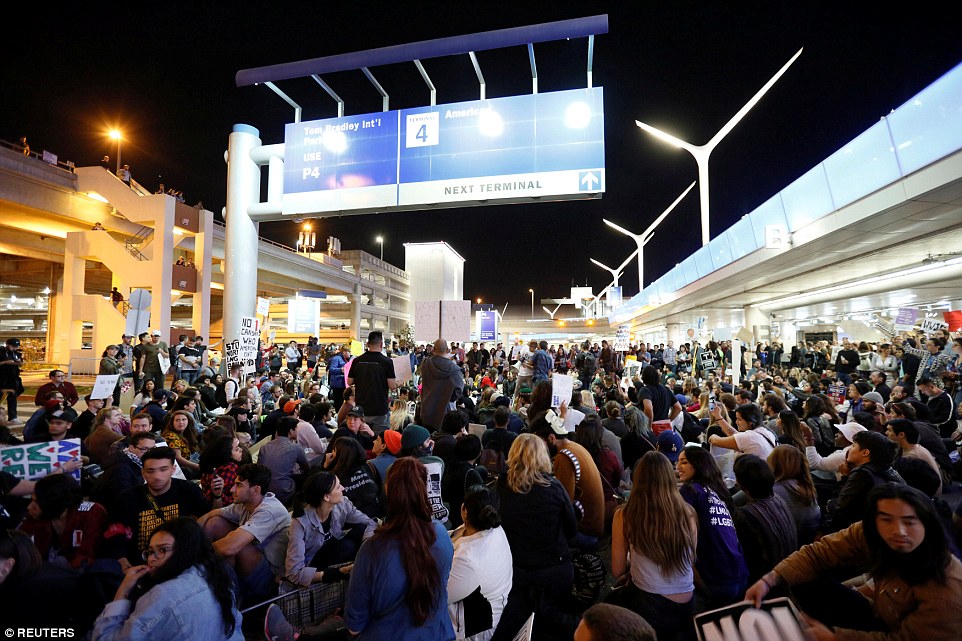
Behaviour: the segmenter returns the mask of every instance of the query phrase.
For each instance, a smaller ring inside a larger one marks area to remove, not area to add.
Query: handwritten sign
[[[570,404],[573,391],[573,377],[569,375],[559,374],[555,374],[552,378],[552,397],[551,406],[557,408],[563,403]]]
[[[933,333],[938,330],[947,328],[948,324],[940,320],[927,318],[922,320],[921,325],[922,331],[928,334]]]
[[[162,352],[158,352],[157,355],[158,363],[162,374],[168,373],[171,363],[169,357]]]
[[[0,451],[0,470],[7,472],[22,480],[32,481],[44,477],[60,468],[64,462],[80,458],[80,439],[66,439],[64,440],[3,447]],[[80,481],[80,469],[70,473],[76,480]]]
[[[119,375],[98,375],[92,390],[90,394],[92,399],[105,399],[111,397],[119,379]]]
[[[243,373],[246,375],[254,372],[256,368],[256,362],[259,338],[259,322],[257,318],[253,317],[242,317],[240,330],[238,350],[238,360],[243,364]]]
[[[752,603],[746,601],[697,615],[694,619],[696,631],[699,641],[807,641],[799,621],[800,617],[793,603],[787,597],[763,601],[760,608],[755,608]]]
[[[390,359],[394,362],[395,377],[400,384],[405,384],[410,381],[413,377],[410,358],[407,354]]]
[[[256,307],[256,314],[262,316],[266,317],[269,313],[270,301],[266,298],[258,297]]]
[[[919,311],[917,308],[899,308],[898,311],[895,322],[896,329],[901,330],[911,329],[915,325]]]

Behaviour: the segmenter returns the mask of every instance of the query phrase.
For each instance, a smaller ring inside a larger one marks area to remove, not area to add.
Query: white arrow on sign
[[[596,183],[600,183],[599,179],[593,172],[589,172],[582,177],[581,184],[588,187],[589,189],[593,188]]]

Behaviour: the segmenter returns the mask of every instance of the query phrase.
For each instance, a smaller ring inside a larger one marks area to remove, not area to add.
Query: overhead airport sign
[[[349,214],[391,209],[420,209],[436,206],[464,206],[536,200],[596,197],[605,190],[603,90],[599,87],[492,99],[288,124],[285,131],[284,191],[282,206],[283,214]]]

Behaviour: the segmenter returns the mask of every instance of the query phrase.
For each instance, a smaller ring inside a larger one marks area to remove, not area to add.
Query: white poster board
[[[441,337],[440,318],[440,301],[415,301],[415,321],[414,325],[415,333],[415,341],[431,343]]]
[[[756,609],[750,601],[744,601],[694,616],[696,633],[699,641],[711,641],[720,639],[735,641],[805,641],[808,637],[803,633],[799,614],[793,603],[788,598],[777,598],[761,602],[761,607]]]
[[[160,369],[162,374],[167,374],[170,368],[171,364],[170,360],[163,352],[158,352],[157,357]]]
[[[570,404],[573,391],[573,377],[568,375],[560,374],[554,374],[552,377],[552,397],[551,406],[558,409],[562,403]]]
[[[269,312],[270,301],[266,298],[258,297],[257,300],[256,310],[256,314],[262,316],[268,316]]]
[[[630,329],[627,325],[618,327],[613,347],[614,351],[623,352],[629,351],[630,347]]]
[[[78,459],[81,455],[80,439],[76,439],[7,446],[0,448],[0,470],[9,473],[19,479],[30,481],[40,479],[57,470],[67,461]],[[75,480],[80,481],[80,468],[70,474]]]
[[[259,336],[259,322],[257,318],[253,317],[242,317],[239,337],[238,354],[238,360],[244,365],[243,374],[252,374],[255,370]]]
[[[399,383],[403,385],[412,380],[413,376],[410,358],[407,354],[390,359],[394,362],[395,377]]]
[[[106,399],[112,397],[114,390],[120,375],[98,375],[96,379],[90,395],[92,399]]]
[[[441,301],[441,332],[443,337],[450,342],[470,342],[471,317],[471,301]]]

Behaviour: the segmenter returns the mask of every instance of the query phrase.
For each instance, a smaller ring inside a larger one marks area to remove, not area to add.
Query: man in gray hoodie
[[[421,424],[431,430],[438,430],[447,411],[454,408],[454,401],[463,394],[464,378],[460,367],[451,359],[447,342],[440,338],[434,342],[432,355],[424,359],[421,366],[422,387],[421,398]]]

